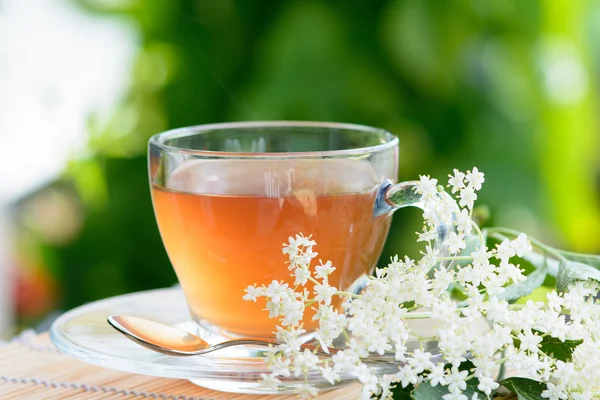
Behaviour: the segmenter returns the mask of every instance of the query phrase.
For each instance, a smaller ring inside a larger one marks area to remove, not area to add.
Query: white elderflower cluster
[[[481,231],[471,218],[474,203],[485,176],[475,168],[465,173],[456,170],[449,177],[448,186],[454,198],[439,189],[437,180],[422,176],[416,187],[424,205],[424,229],[417,240],[426,242],[420,260],[394,257],[387,267],[376,270],[363,291],[358,294],[344,292],[329,284],[328,277],[336,268],[329,262],[316,262],[315,242],[301,233],[284,245],[283,252],[288,256],[293,288],[283,282],[274,281],[268,285],[247,287],[244,298],[253,301],[263,297],[271,317],[280,319],[276,334],[280,344],[270,349],[267,359],[271,374],[263,374],[262,386],[274,388],[281,384],[280,377],[305,376],[311,371],[318,371],[333,385],[343,374],[353,374],[362,385],[364,398],[392,398],[392,388],[425,385],[446,387],[445,400],[465,400],[490,398],[499,387],[498,375],[501,364],[515,375],[534,379],[547,385],[541,397],[551,399],[591,399],[600,383],[600,304],[593,298],[599,288],[596,282],[577,282],[564,293],[550,292],[546,303],[529,301],[525,304],[511,304],[504,294],[507,289],[524,281],[526,277],[514,258],[526,256],[533,249],[525,233],[503,241],[488,249]],[[398,362],[398,372],[392,375],[377,376],[366,358],[375,354]],[[302,323],[306,309],[311,309],[318,326],[314,332],[317,347],[312,350],[301,347],[307,335]],[[558,356],[547,351],[549,344],[580,339],[570,354]],[[414,320],[428,319],[432,334],[425,338],[415,327]],[[436,247],[437,227],[442,223],[451,225],[452,231]],[[297,388],[304,397],[314,397],[318,390],[309,384]],[[478,247],[467,249],[466,239],[471,235],[479,236]],[[334,307],[333,296],[341,296],[344,300],[341,307]],[[343,348],[335,347],[339,338],[343,338]],[[467,386],[476,394],[466,397]],[[436,350],[428,346],[436,342]]]

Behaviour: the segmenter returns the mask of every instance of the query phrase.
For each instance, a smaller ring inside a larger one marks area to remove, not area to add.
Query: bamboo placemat
[[[29,400],[66,400],[129,399],[196,400],[295,400],[297,396],[286,395],[282,396],[232,394],[213,391],[199,387],[187,381],[126,373],[91,365],[61,353],[52,346],[47,334],[36,335],[32,332],[26,332],[10,342],[0,342],[0,400],[24,399]],[[360,388],[357,383],[339,389],[321,393],[319,399],[326,400],[350,400],[360,398]]]

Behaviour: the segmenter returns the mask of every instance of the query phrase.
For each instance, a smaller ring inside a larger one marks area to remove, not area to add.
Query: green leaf
[[[546,385],[540,382],[531,379],[516,377],[512,377],[514,378],[509,378],[500,382],[502,386],[503,386],[510,390],[517,395],[518,400],[538,400],[542,398],[541,393],[548,388]]]
[[[411,398],[414,400],[428,400],[441,399],[445,395],[449,393],[448,387],[444,386],[438,385],[434,387],[429,384],[429,382],[422,382],[414,391]],[[467,381],[467,387],[463,394],[467,396],[470,400],[475,392],[478,394],[479,398],[485,398],[485,394],[477,389],[478,380],[474,378]]]
[[[579,281],[596,280],[594,281],[600,282],[600,270],[597,269],[589,265],[574,261],[564,259],[560,261],[557,279],[557,290],[560,292],[564,292],[570,284]]]
[[[416,389],[412,394],[411,398],[415,400],[424,400],[441,399],[444,395],[449,393],[447,387],[439,385],[435,386],[435,387],[430,385],[429,382],[422,382]]]
[[[415,387],[411,384],[404,388],[399,384],[398,383],[396,387],[392,389],[393,397],[394,400],[409,400],[411,399],[411,395]]]
[[[536,265],[537,269],[528,275],[524,281],[508,286],[505,291],[498,296],[499,299],[509,301],[513,301],[530,294],[544,283],[548,270],[546,263],[539,266]]]
[[[547,275],[543,285],[534,290],[531,294],[520,298],[514,303],[524,305],[530,300],[536,302],[547,303],[547,294],[555,290],[555,282],[555,278],[551,277],[554,281],[554,283],[551,285],[548,284],[548,279],[549,275]]]
[[[444,395],[449,393],[448,388],[445,386],[438,385],[434,387],[429,384],[429,382],[421,382],[414,391],[411,398],[414,400],[426,400],[441,399]],[[481,398],[485,398],[485,394],[477,389],[478,380],[474,378],[467,381],[467,389],[462,393],[470,399],[476,392]],[[460,371],[470,371],[476,366],[470,361],[468,360],[461,363],[459,367]],[[446,364],[444,368],[451,368],[451,364]]]
[[[580,263],[585,264],[594,268],[600,270],[600,256],[596,255],[588,254],[575,253],[571,252],[563,251],[555,249],[557,251],[565,258],[568,260]]]
[[[566,362],[570,362],[572,359],[572,354],[575,348],[583,342],[583,339],[575,340],[565,340],[564,342],[557,338],[550,336],[544,336],[539,344],[542,351],[556,359]],[[513,340],[515,347],[520,347],[521,341],[517,339]],[[534,330],[533,332],[541,336],[543,335],[543,332]]]
[[[457,283],[451,283],[449,287],[451,297],[456,300],[460,300],[461,302],[460,304],[462,305],[464,301],[468,298],[465,294],[464,292]]]
[[[545,336],[540,344],[540,347],[543,352],[549,355],[558,360],[565,362],[570,362],[572,359],[572,354],[575,348],[582,343],[583,343],[583,339],[575,340],[565,340],[563,343],[560,339],[549,336]]]
[[[559,265],[559,260],[552,257],[548,257],[547,253],[543,252],[533,251],[533,252],[524,256],[523,259],[530,263],[532,265],[538,267],[542,265],[545,265],[547,269],[547,274],[554,276],[558,275]]]

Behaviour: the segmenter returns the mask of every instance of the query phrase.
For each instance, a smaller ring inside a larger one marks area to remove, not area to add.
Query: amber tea
[[[211,326],[235,335],[254,336],[272,336],[276,322],[269,319],[263,303],[243,301],[244,289],[250,284],[263,284],[279,279],[294,284],[286,265],[287,258],[282,254],[282,244],[291,236],[301,232],[314,238],[317,243],[318,259],[330,260],[336,269],[329,279],[330,284],[346,290],[361,277],[370,272],[377,262],[389,227],[390,217],[373,217],[373,205],[380,181],[371,164],[360,160],[344,159],[295,160],[196,160],[183,162],[169,176],[164,187],[152,185],[152,194],[156,217],[163,241],[184,292],[194,319],[204,326]],[[308,312],[303,323],[307,331],[315,326]]]

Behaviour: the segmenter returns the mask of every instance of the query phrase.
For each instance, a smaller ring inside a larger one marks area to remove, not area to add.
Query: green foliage
[[[544,332],[535,332],[543,338],[539,345],[541,350],[546,354],[556,359],[566,362],[570,362],[572,358],[572,354],[576,347],[581,344],[584,340],[569,340],[561,341],[560,339],[549,336],[543,336]],[[514,338],[514,343],[515,347],[520,347],[520,340]]]
[[[402,387],[402,385],[398,384],[397,386],[392,389],[393,397],[394,400],[411,400],[412,398],[412,394],[415,388],[412,384],[407,385],[406,387]],[[377,399],[377,396],[373,397]]]
[[[541,350],[548,355],[556,359],[560,360],[564,362],[570,362],[572,359],[572,354],[577,346],[583,343],[583,340],[565,340],[564,342],[559,339],[549,336],[545,336],[540,344]]]
[[[423,382],[415,386],[411,384],[403,388],[401,384],[397,384],[392,390],[394,400],[426,400],[441,399],[444,395],[449,393],[448,388],[445,386],[439,385],[433,386],[428,382]],[[483,399],[484,394],[477,389],[478,382],[474,378],[468,380],[466,389],[463,393],[469,397],[469,399],[476,393]],[[459,371],[470,371],[475,367],[471,361],[464,361],[459,367]],[[451,368],[451,364],[447,364],[444,368]]]
[[[441,399],[445,395],[449,393],[448,387],[439,385],[431,386],[428,382],[424,382],[420,384],[412,394],[410,399],[417,400],[426,400]],[[474,378],[467,381],[467,386],[463,393],[465,395],[470,399],[472,398],[473,394],[477,393],[480,398],[485,398],[483,393],[477,390],[478,380]]]
[[[547,388],[546,385],[540,382],[526,378],[515,377],[509,378],[502,381],[501,384],[512,392],[516,394],[518,400],[538,400],[542,398],[541,394]]]
[[[501,300],[514,301],[530,294],[544,283],[548,270],[548,269],[545,263],[528,275],[524,281],[508,286],[505,291],[497,296]]]
[[[53,248],[53,252],[60,261],[62,268],[63,307],[68,308],[74,307],[84,302],[116,295],[126,292],[173,285],[177,280],[170,265],[160,238],[153,215],[152,205],[148,185],[147,161],[145,157],[122,159],[97,157],[97,161],[105,178],[107,197],[106,202],[101,206],[87,208],[87,215],[78,240],[67,245]]]
[[[526,257],[528,262],[535,268],[529,272],[526,280],[520,283],[511,286],[500,296],[507,300],[513,300],[528,295],[547,281],[549,276],[556,277],[552,281],[559,292],[564,292],[570,284],[580,281],[594,280],[600,283],[600,256],[588,254],[580,254],[558,250],[530,237],[535,251]],[[510,229],[502,228],[491,228],[485,232],[490,232],[490,238],[496,240],[517,238],[518,232]]]
[[[571,261],[588,265],[596,269],[600,270],[600,256],[596,255],[575,253],[566,251],[556,250],[566,259]]]
[[[56,246],[41,242],[47,260],[71,278],[63,281],[63,307],[79,304],[110,293],[165,286],[175,281],[154,224],[143,163],[148,137],[167,128],[230,120],[293,119],[344,121],[380,126],[400,136],[400,180],[409,180],[426,173],[441,178],[453,168],[467,169],[477,164],[491,183],[481,194],[480,203],[490,205],[493,223],[500,222],[531,233],[550,232],[547,237],[562,239],[555,227],[567,228],[568,245],[591,250],[598,249],[594,197],[586,183],[595,169],[592,139],[596,136],[592,96],[567,106],[552,102],[544,85],[537,55],[541,38],[552,32],[555,22],[552,2],[511,0],[499,3],[458,1],[441,4],[437,1],[377,0],[369,2],[242,0],[206,1],[72,0],[73,4],[94,15],[119,19],[137,33],[139,45],[125,94],[109,118],[91,114],[89,121],[89,157],[71,164],[63,180],[74,182],[83,206],[85,224],[72,243]],[[382,265],[393,255],[417,253],[413,233],[422,224],[417,210],[397,211],[381,260]],[[562,38],[576,40],[576,50],[587,53],[587,36],[575,31],[585,23],[586,7],[579,5],[565,15],[572,29],[561,31]],[[526,291],[541,279],[541,271],[516,290]],[[567,179],[574,188],[564,190]],[[113,167],[135,169],[114,171]],[[566,127],[577,124],[576,132]]]
[[[559,268],[559,272],[557,278],[557,290],[560,292],[565,292],[569,284],[579,281],[594,280],[600,283],[600,270],[582,263],[564,259],[560,261]]]

